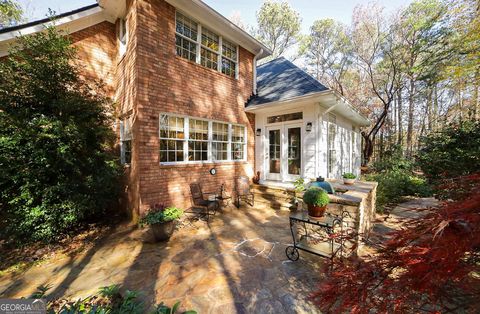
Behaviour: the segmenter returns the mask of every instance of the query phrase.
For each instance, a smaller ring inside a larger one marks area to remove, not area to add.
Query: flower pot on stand
[[[323,206],[319,206],[310,204],[308,206],[308,215],[312,217],[323,217],[327,207],[327,205]]]
[[[153,233],[154,237],[156,241],[165,241],[169,239],[172,235],[175,228],[175,221],[170,221],[166,222],[151,224],[151,229]]]
[[[350,179],[344,178],[343,180],[345,185],[353,185],[355,183],[356,179]]]

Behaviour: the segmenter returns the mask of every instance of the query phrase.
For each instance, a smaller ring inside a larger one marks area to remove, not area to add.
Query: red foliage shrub
[[[320,285],[319,289],[312,295],[312,299],[324,312],[331,313],[347,312],[356,313],[407,313],[432,312],[436,313],[459,312],[480,313],[480,277],[479,273],[480,257],[480,173],[456,179],[444,184],[442,188],[450,191],[451,200],[443,202],[439,208],[426,211],[423,218],[407,222],[402,229],[391,233],[388,241],[377,247],[377,253],[364,259],[354,258],[335,262],[335,268]]]

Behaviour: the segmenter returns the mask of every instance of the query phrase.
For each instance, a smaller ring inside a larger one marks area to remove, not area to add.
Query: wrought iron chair
[[[235,178],[235,189],[236,205],[238,209],[240,206],[240,200],[242,200],[249,204],[249,205],[254,206],[254,194],[251,190],[250,185],[249,178],[245,176],[239,176]]]
[[[209,195],[215,195],[215,193],[203,192],[199,183],[195,183],[190,184],[190,188],[192,200],[193,206],[192,204],[192,209],[201,209],[201,214],[205,214],[207,218],[207,223],[209,220],[211,214],[215,215],[216,211],[218,210],[220,206],[218,200],[208,200],[208,196],[205,199],[205,195]]]

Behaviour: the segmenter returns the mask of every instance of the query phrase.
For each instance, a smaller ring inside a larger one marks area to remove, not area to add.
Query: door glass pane
[[[280,173],[280,148],[281,150],[280,143],[280,130],[270,130],[269,133],[269,158],[270,170],[269,168],[270,173]]]
[[[294,128],[288,128],[288,174],[296,175],[300,175],[301,165],[301,129],[298,127]]]

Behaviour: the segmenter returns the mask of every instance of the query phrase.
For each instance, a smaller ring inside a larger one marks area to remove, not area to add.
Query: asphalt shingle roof
[[[329,89],[301,69],[289,61],[282,57],[280,57],[257,67],[257,95],[250,98],[246,105],[249,106],[265,104],[271,102],[280,101],[328,90]]]

